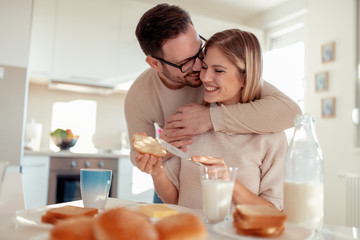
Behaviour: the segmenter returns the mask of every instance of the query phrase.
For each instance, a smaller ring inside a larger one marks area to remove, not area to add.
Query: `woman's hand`
[[[223,167],[227,167],[226,163],[225,163],[224,159],[220,158],[213,157],[209,156],[192,156],[192,161],[201,163],[208,166],[214,166]]]
[[[209,156],[192,156],[192,161],[201,163],[206,166],[210,167],[211,168],[207,169],[207,173],[211,176],[216,176],[216,178],[227,180],[231,180],[231,176],[229,171],[225,162],[222,158],[218,158]]]
[[[135,158],[136,164],[140,171],[153,175],[156,175],[162,172],[163,168],[162,162],[162,158],[160,157],[155,157],[154,155],[148,154],[144,154],[138,153]]]

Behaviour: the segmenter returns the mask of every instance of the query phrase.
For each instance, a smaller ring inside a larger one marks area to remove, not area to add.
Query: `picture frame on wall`
[[[321,47],[321,55],[322,63],[326,63],[335,61],[335,42],[332,42],[324,44]]]
[[[331,118],[335,117],[335,109],[336,111],[335,104],[336,100],[335,97],[332,97],[328,98],[324,98],[320,101],[322,101],[321,106],[322,117],[325,118]]]
[[[326,71],[324,72],[320,72],[315,74],[315,88],[316,92],[327,91],[329,86],[328,85],[328,72]]]

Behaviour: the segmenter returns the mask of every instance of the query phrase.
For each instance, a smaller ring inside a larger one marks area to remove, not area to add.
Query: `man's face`
[[[163,52],[164,54],[163,59],[167,61],[175,64],[180,65],[186,62],[190,59],[194,57],[199,51],[203,44],[201,39],[192,25],[189,25],[188,32],[179,34],[176,38],[166,41],[163,47]],[[177,68],[164,63],[162,63],[162,73],[166,79],[162,79],[172,86],[177,87],[181,87],[185,85],[192,87],[199,87],[202,83],[199,78],[201,67],[201,61],[196,57],[193,67],[184,73],[183,73]]]

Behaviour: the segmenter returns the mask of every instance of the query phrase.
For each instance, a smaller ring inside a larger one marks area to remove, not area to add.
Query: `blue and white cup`
[[[106,169],[80,169],[80,182],[81,194],[84,206],[85,207],[93,208],[104,209],[108,198],[111,185],[112,174],[112,170]]]

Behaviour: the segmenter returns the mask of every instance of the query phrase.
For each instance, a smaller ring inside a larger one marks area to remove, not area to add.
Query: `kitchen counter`
[[[52,151],[37,151],[25,150],[24,152],[24,156],[35,156],[62,157],[66,158],[70,157],[75,158],[116,158],[129,157],[130,151],[131,150],[122,150],[106,152],[92,153],[76,153],[69,151],[60,151],[56,152]]]

